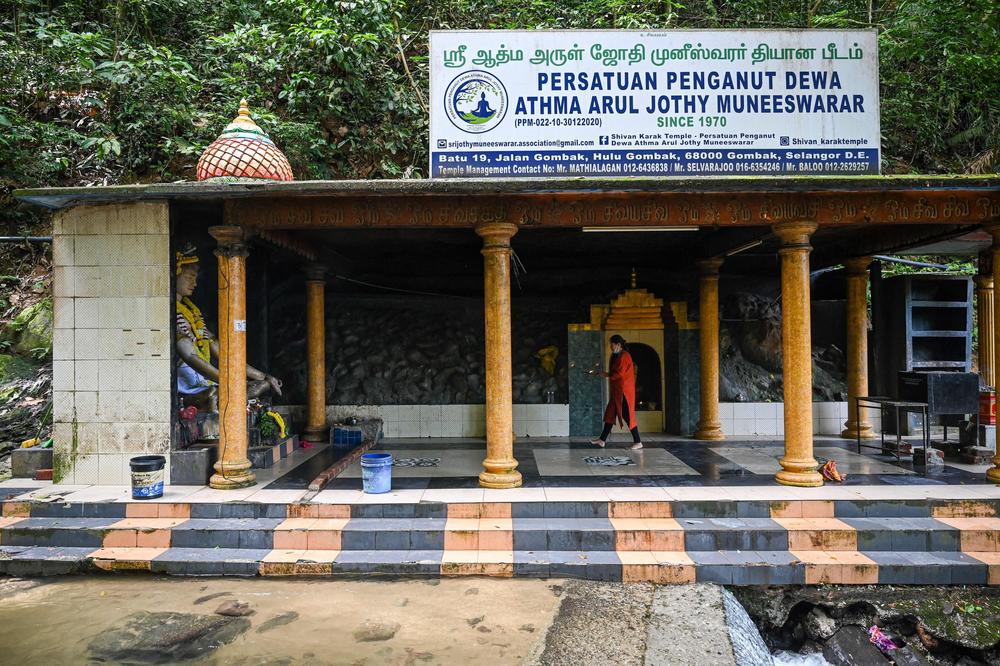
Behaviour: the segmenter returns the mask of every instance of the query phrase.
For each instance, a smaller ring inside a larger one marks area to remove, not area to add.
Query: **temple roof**
[[[571,195],[629,193],[721,194],[730,193],[846,193],[883,192],[1000,192],[1000,176],[925,175],[919,176],[900,176],[699,177],[695,178],[593,178],[441,179],[300,181],[283,182],[268,180],[229,182],[187,182],[110,186],[19,189],[12,194],[20,200],[55,209],[86,202],[117,202],[147,200],[220,200],[249,198],[292,199],[301,197],[466,196]]]

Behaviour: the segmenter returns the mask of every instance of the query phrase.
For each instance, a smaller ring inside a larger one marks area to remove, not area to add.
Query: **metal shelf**
[[[952,308],[968,308],[968,303],[964,301],[943,301],[913,300],[910,304],[912,308],[921,307]]]
[[[914,337],[929,338],[940,337],[944,338],[957,337],[965,338],[968,334],[968,332],[964,330],[915,330],[910,334]]]

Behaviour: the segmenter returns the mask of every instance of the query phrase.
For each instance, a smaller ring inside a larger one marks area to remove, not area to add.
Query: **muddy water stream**
[[[107,576],[57,579],[37,584],[31,581],[0,580],[0,662],[23,665],[96,663],[91,645],[138,613],[149,612],[212,616],[221,603],[234,600],[248,602],[254,613],[246,618],[250,625],[229,643],[215,649],[208,648],[190,664],[476,664],[488,653],[490,664],[520,664],[537,648],[559,605],[557,581],[469,579],[378,582],[306,580],[222,579],[175,579],[140,576]],[[143,660],[118,663],[152,663]]]

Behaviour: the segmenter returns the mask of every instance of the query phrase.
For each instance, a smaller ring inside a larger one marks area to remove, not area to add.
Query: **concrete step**
[[[511,502],[420,502],[416,503],[368,502],[343,504],[307,503],[200,502],[78,502],[5,500],[0,508],[2,517],[93,518],[143,518],[244,519],[269,518],[613,518],[742,518],[948,518],[1000,516],[1000,499],[955,500],[951,499],[889,500],[758,500],[740,501],[718,500],[695,501]]]
[[[751,551],[1000,552],[1000,517],[928,518],[312,518],[156,518],[0,517],[0,545],[23,547],[118,548],[263,549],[369,551],[484,551],[680,552]]]
[[[292,576],[296,575],[491,576],[551,577],[670,584],[709,582],[731,585],[879,584],[1000,585],[1000,552],[932,552],[786,551],[716,551],[712,552],[640,551],[404,550],[360,551],[215,548],[105,548],[0,546],[0,575],[41,576],[100,571],[142,571],[173,575]]]

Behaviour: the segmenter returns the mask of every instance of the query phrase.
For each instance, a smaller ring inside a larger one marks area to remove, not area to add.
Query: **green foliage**
[[[508,28],[878,28],[880,35],[883,143],[887,172],[957,172],[993,170],[1000,155],[1000,10],[993,0],[900,0],[871,4],[857,0],[693,0],[683,4],[670,0],[528,0],[514,4],[479,0],[255,0],[226,0],[210,3],[187,0],[14,0],[0,18],[0,206],[7,221],[23,221],[23,213],[7,206],[13,187],[192,180],[198,155],[234,115],[240,98],[247,96],[256,119],[287,154],[299,179],[420,177],[427,174],[427,30],[433,29]]]
[[[280,432],[280,428],[277,422],[272,416],[265,412],[265,413],[260,416],[257,423],[257,428],[261,438],[264,441],[268,441],[276,437]]]
[[[889,277],[897,275],[925,273],[936,274],[947,273],[965,275],[977,275],[977,260],[976,256],[956,255],[925,255],[923,256],[906,256],[901,258],[906,260],[941,266],[942,268],[923,267],[897,263],[893,262],[883,261],[881,270],[883,277]]]

